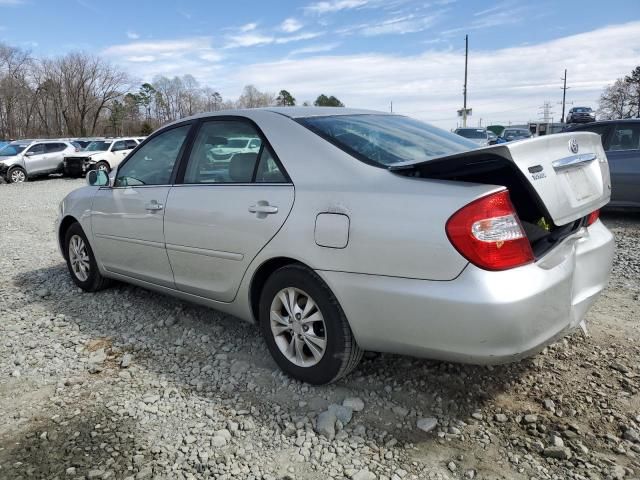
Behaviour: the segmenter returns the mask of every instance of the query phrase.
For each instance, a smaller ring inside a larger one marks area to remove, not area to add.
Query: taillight
[[[591,226],[594,223],[599,219],[600,211],[599,209],[590,213],[587,218],[587,226]]]
[[[474,201],[459,210],[447,221],[446,232],[449,239],[455,248],[467,259],[476,266],[488,270],[504,270],[531,263],[534,259],[531,247],[512,204],[507,189]]]

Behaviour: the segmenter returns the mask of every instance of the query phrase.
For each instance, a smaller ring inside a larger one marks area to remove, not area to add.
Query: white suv
[[[109,172],[118,166],[122,161],[140,142],[135,138],[132,137],[128,138],[100,139],[92,142],[82,151],[64,157],[64,173],[69,176],[84,175],[87,171],[95,169]]]

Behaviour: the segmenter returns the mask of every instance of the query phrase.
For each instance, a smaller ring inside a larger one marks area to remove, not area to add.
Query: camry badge
[[[571,138],[569,141],[569,149],[572,153],[577,154],[579,150],[579,146],[577,141],[575,138]]]

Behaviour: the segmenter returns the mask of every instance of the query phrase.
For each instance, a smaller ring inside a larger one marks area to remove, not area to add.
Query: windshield
[[[588,113],[592,111],[592,109],[587,107],[579,107],[574,109],[574,112],[581,113]]]
[[[85,151],[104,151],[108,150],[112,142],[100,141],[93,141],[86,147]]]
[[[345,115],[303,118],[299,122],[322,137],[364,162],[380,166],[386,166],[403,162],[420,162],[477,148],[475,144],[459,136],[407,117],[392,115]]]
[[[528,130],[524,129],[506,129],[503,133],[504,138],[505,137],[516,137],[514,136],[523,137],[531,137],[531,133]]]
[[[486,139],[487,135],[486,131],[482,129],[456,129],[455,133],[466,138],[473,139]]]
[[[0,149],[0,156],[14,156],[24,151],[27,146],[28,145],[12,145],[10,144]]]

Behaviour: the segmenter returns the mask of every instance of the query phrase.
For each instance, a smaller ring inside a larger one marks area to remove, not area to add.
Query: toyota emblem
[[[572,153],[577,154],[579,150],[579,146],[577,141],[575,138],[571,138],[569,141],[569,149]]]

